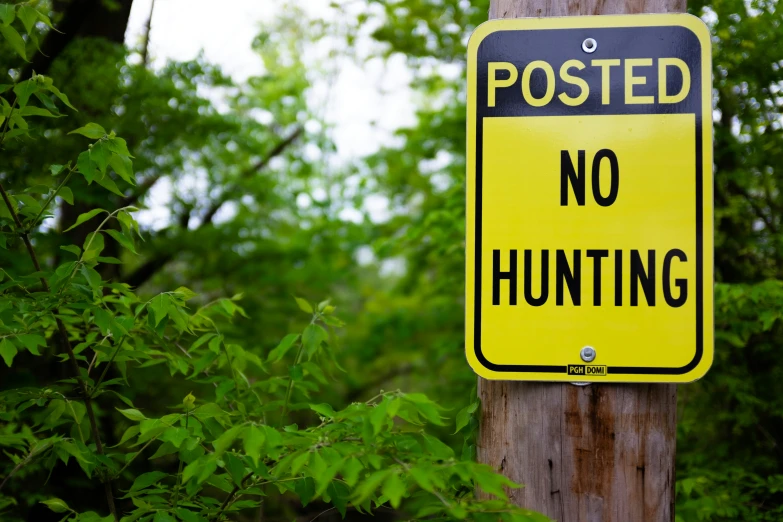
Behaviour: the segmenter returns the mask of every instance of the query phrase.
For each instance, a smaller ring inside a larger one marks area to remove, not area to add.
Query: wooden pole
[[[583,387],[567,384],[497,381],[479,379],[479,397],[483,401],[478,446],[478,458],[525,487],[508,492],[515,504],[540,512],[559,522],[672,522],[674,518],[674,463],[676,439],[676,385],[652,384],[594,384]],[[502,18],[684,12],[687,0],[490,0],[489,18]]]

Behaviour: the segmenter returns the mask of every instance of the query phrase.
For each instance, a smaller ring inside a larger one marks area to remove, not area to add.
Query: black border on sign
[[[655,367],[607,366],[607,374],[620,375],[681,375],[689,372],[698,366],[704,354],[703,281],[703,179],[704,163],[702,138],[703,127],[701,92],[696,111],[686,113],[695,114],[696,204],[696,347],[694,358],[682,367]],[[483,128],[484,116],[479,115],[479,103],[477,99],[475,106],[476,130],[475,155],[475,176],[476,182],[475,203],[474,316],[474,349],[477,360],[487,369],[495,372],[518,373],[553,373],[560,374],[567,373],[567,365],[533,365],[497,364],[490,361],[485,357],[481,349],[481,325],[482,211]],[[700,49],[700,64],[699,73],[701,74],[703,49]]]

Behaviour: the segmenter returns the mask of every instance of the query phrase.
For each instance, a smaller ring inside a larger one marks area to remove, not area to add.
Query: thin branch
[[[114,361],[119,351],[127,336],[123,336],[118,343],[111,357],[105,366],[99,378],[95,384],[93,388],[93,394],[99,390],[100,386],[104,380],[108,370]]]
[[[67,353],[71,368],[82,394],[96,448],[99,455],[104,455],[104,450],[99,433],[91,398],[79,368],[78,363],[69,340],[66,328],[59,316],[59,310],[55,307],[52,311],[56,322],[61,349]],[[39,262],[28,233],[24,229],[15,209],[1,183],[0,186],[0,193],[26,246],[29,255],[37,272],[42,271]],[[104,481],[107,504],[115,520],[119,522],[119,517],[114,502],[114,498],[111,486],[111,481]],[[51,294],[51,290],[47,281],[44,277],[40,277],[41,284],[46,292]]]
[[[734,190],[739,195],[740,195],[751,208],[758,218],[763,221],[768,230],[773,233],[777,233],[777,227],[770,217],[766,215],[763,207],[759,205],[751,194],[744,189],[737,183],[733,181],[729,181],[730,189]],[[767,201],[766,203],[771,206],[772,201]]]
[[[141,183],[137,185],[136,190],[131,194],[122,200],[122,206],[129,206],[133,205],[143,196],[161,179],[162,175],[161,173],[157,173],[157,174],[146,177]]]
[[[250,167],[240,174],[240,179],[247,178],[265,168],[271,160],[283,153],[293,142],[297,140],[304,130],[301,126],[295,129],[291,134],[280,142],[271,150],[269,154]],[[235,191],[228,188],[218,200],[211,205],[203,217],[201,226],[211,223],[214,216],[221,206],[235,196]]]
[[[147,447],[157,440],[159,436],[155,436],[144,445],[120,470],[114,477],[120,477],[121,475],[133,462]]]
[[[142,51],[142,65],[146,68],[148,64],[148,54],[150,39],[152,18],[155,4],[155,0],[152,0],[149,13],[149,16],[147,20],[146,27],[144,43]]]
[[[67,175],[61,183],[45,202],[38,214],[27,228],[28,231],[31,231],[36,225],[43,214],[50,204],[59,193],[64,186],[66,185],[73,173],[76,169],[76,167],[71,167]]]
[[[178,472],[177,475],[177,481],[175,489],[173,493],[174,497],[173,506],[175,510],[178,504],[179,496],[179,491],[181,487],[182,483],[183,460],[180,459]],[[188,430],[188,425],[190,410],[186,410],[185,429]]]
[[[39,455],[52,447],[52,442],[48,442],[43,444],[41,448],[33,448],[27,456],[15,466],[12,470],[0,483],[0,492],[3,488],[14,475],[26,465],[30,463],[33,459]]]
[[[237,493],[240,489],[240,485],[243,485],[249,479],[253,476],[253,472],[250,472],[243,478],[239,485],[236,485],[229,494],[221,505],[213,520],[219,521],[223,513]]]
[[[284,420],[287,413],[289,404],[293,389],[294,383],[293,377],[289,377],[289,383],[286,394],[281,417]],[[302,356],[304,351],[304,343],[300,340],[300,345],[297,354],[296,359],[294,364],[295,366],[299,365]]]
[[[331,507],[321,512],[310,520],[310,522],[313,522],[319,518],[323,515],[333,511],[337,509],[337,507]]]
[[[157,255],[143,264],[134,272],[123,278],[123,282],[128,284],[132,287],[139,287],[150,279],[174,257],[174,253],[167,252]],[[283,153],[286,149],[300,137],[304,130],[301,126],[296,128],[293,132],[274,147],[267,155],[240,174],[240,179],[246,178],[265,168],[271,160]],[[198,228],[200,229],[212,223],[214,216],[220,208],[224,204],[234,197],[237,192],[228,186],[222,196],[209,207],[204,215]],[[125,199],[124,204],[132,204],[161,177],[153,176],[139,186],[144,189]]]

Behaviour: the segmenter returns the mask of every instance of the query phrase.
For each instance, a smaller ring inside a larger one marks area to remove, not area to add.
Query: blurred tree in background
[[[112,173],[91,184],[80,165],[30,233],[43,273],[35,274],[10,213],[0,204],[0,309],[5,363],[0,363],[0,444],[7,458],[0,466],[0,505],[1,520],[59,520],[63,517],[39,502],[59,496],[75,511],[108,514],[98,473],[87,479],[81,450],[49,472],[50,459],[25,459],[36,451],[31,440],[55,436],[43,450],[59,456],[63,437],[77,438],[91,429],[80,407],[66,424],[65,405],[80,404],[69,366],[60,362],[54,322],[30,323],[46,341],[29,349],[9,331],[21,315],[37,311],[38,276],[54,278],[58,267],[74,260],[69,245],[86,246],[96,225],[92,221],[69,230],[79,217],[97,208],[145,207],[156,190],[172,194],[132,247],[108,238],[130,232],[120,219],[109,221],[100,263],[74,281],[99,287],[79,296],[89,311],[101,303],[132,325],[133,353],[124,354],[123,340],[93,312],[73,316],[67,325],[83,372],[94,365],[132,407],[108,392],[94,397],[98,428],[117,463],[95,465],[113,480],[119,512],[143,511],[137,497],[152,506],[179,488],[177,460],[155,446],[126,465],[124,460],[153,440],[126,430],[177,414],[178,429],[193,430],[189,408],[211,404],[221,411],[202,436],[213,453],[233,447],[205,488],[198,516],[257,521],[261,514],[254,504],[217,512],[248,471],[264,478],[253,445],[218,439],[242,421],[270,427],[285,437],[270,450],[270,469],[281,463],[280,443],[292,450],[315,446],[332,423],[376,449],[383,462],[363,461],[363,484],[377,479],[376,504],[399,508],[413,517],[423,507],[416,491],[428,493],[433,485],[409,474],[411,463],[441,466],[425,457],[427,451],[458,467],[474,458],[475,377],[464,360],[465,43],[472,29],[486,19],[488,1],[446,0],[364,0],[334,4],[338,23],[313,20],[294,5],[260,33],[253,44],[265,71],[238,83],[202,59],[150,67],[146,41],[134,49],[123,45],[132,0],[73,0],[0,5],[0,71],[6,120],[20,84],[35,74],[48,76],[79,112],[65,108],[49,94],[35,99],[35,105],[68,117],[34,119],[25,133],[6,128],[0,156],[0,182],[34,218],[66,174],[52,178],[51,166],[76,162],[85,151],[85,137],[67,133],[93,122],[123,138],[132,157],[135,185]],[[713,34],[715,93],[716,361],[706,379],[680,387],[677,460],[677,518],[683,521],[775,521],[783,519],[783,321],[783,124],[783,18],[777,2],[720,0],[688,6],[708,23]],[[334,75],[331,63],[304,63],[305,51],[331,37],[344,40],[349,50],[361,34],[377,42],[380,58],[403,55],[413,72],[418,104],[416,124],[398,131],[395,144],[347,165],[334,163],[330,129],[308,93],[314,81]],[[311,468],[322,466],[314,461],[276,470],[298,478],[288,490],[264,489],[263,519],[284,520],[340,517],[337,498],[370,502],[353,490],[316,500]],[[330,315],[311,309],[313,321],[331,332],[316,343],[323,359],[305,369],[294,351],[313,333],[292,294],[314,304],[328,296],[347,326],[336,331]],[[426,394],[447,408],[434,416],[426,405],[429,443],[411,442],[405,434],[410,416],[395,409],[424,399],[382,389]],[[388,199],[389,219],[340,219],[343,208],[365,209],[368,197]],[[457,480],[434,488],[462,500],[473,483],[496,480],[465,472]],[[49,395],[22,409],[18,389],[58,389],[75,399],[59,403]],[[356,421],[352,408],[381,411],[393,431]],[[38,18],[29,25],[21,11],[28,5],[49,16],[58,33]],[[219,325],[220,342],[203,319],[198,319],[201,310]],[[141,520],[174,520],[162,510],[141,515]],[[168,307],[146,310],[163,294]],[[105,336],[120,358],[100,347]],[[393,511],[379,507],[375,517],[394,517]],[[462,512],[445,510],[438,515],[456,519]],[[370,263],[356,261],[370,247]],[[394,472],[372,480],[370,471]],[[180,450],[180,462],[195,462]],[[95,134],[90,141],[115,139]]]

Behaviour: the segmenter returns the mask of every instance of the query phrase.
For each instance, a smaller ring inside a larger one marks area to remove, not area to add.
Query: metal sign
[[[704,376],[713,359],[712,108],[709,32],[700,19],[684,14],[501,20],[489,21],[476,29],[468,45],[466,354],[477,374],[488,379],[600,382],[689,382]]]

